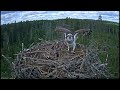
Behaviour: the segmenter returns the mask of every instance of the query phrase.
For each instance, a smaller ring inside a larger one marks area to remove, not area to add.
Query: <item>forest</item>
[[[14,61],[16,57],[15,54],[21,51],[22,49],[21,45],[24,43],[24,48],[26,48],[26,49],[33,43],[41,42],[41,40],[51,41],[64,39],[63,38],[63,34],[59,33],[58,33],[54,31],[57,26],[63,26],[73,31],[84,28],[88,28],[93,31],[92,32],[88,37],[82,37],[80,34],[77,42],[78,43],[84,44],[87,47],[90,43],[94,43],[95,47],[98,48],[99,56],[101,61],[104,62],[106,58],[107,53],[108,55],[108,62],[109,70],[113,76],[113,78],[119,78],[119,23],[107,21],[100,20],[82,19],[67,18],[65,19],[47,20],[42,20],[26,21],[16,22],[9,24],[5,24],[1,25],[1,55],[5,55],[8,59],[9,57],[10,62]],[[9,63],[5,60],[5,58],[1,56],[1,77],[11,77],[11,71]]]

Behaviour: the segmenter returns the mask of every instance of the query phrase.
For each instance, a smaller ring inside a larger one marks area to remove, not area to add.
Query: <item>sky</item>
[[[90,19],[97,20],[99,15],[103,16],[102,17],[102,20],[110,21],[114,22],[118,22],[119,24],[119,11],[1,11],[1,25],[3,24],[14,23],[15,21],[17,22],[24,21],[29,20],[27,21],[40,20],[48,20],[59,19],[63,19],[67,17],[79,19]]]

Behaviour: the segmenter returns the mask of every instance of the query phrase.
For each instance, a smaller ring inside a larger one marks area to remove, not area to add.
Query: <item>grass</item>
[[[1,77],[6,77],[10,78],[11,76],[11,68],[7,61],[5,59],[1,58]]]
[[[12,45],[14,46],[9,46],[9,48],[7,48],[7,47],[1,50],[1,54],[5,55],[10,61],[11,62],[13,62],[15,58],[15,55],[12,54],[16,54],[19,50],[20,52],[20,48],[16,45]],[[1,56],[1,77],[11,78],[11,67],[9,63],[5,60],[6,59]],[[9,57],[10,57],[10,58],[9,59]]]

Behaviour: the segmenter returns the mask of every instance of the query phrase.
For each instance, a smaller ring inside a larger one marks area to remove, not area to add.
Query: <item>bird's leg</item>
[[[69,48],[70,48],[68,44],[67,43],[68,49],[69,52]]]
[[[73,48],[73,52],[74,52],[76,45],[74,42]]]
[[[75,44],[74,42],[73,47],[72,53],[75,53],[76,42]]]
[[[76,45],[77,35],[78,34],[77,32],[74,36],[73,48],[72,52],[74,53]]]

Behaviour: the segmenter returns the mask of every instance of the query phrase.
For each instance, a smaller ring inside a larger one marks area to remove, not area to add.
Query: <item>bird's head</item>
[[[72,43],[74,40],[74,36],[70,33],[69,32],[66,36],[66,40],[68,43]]]

